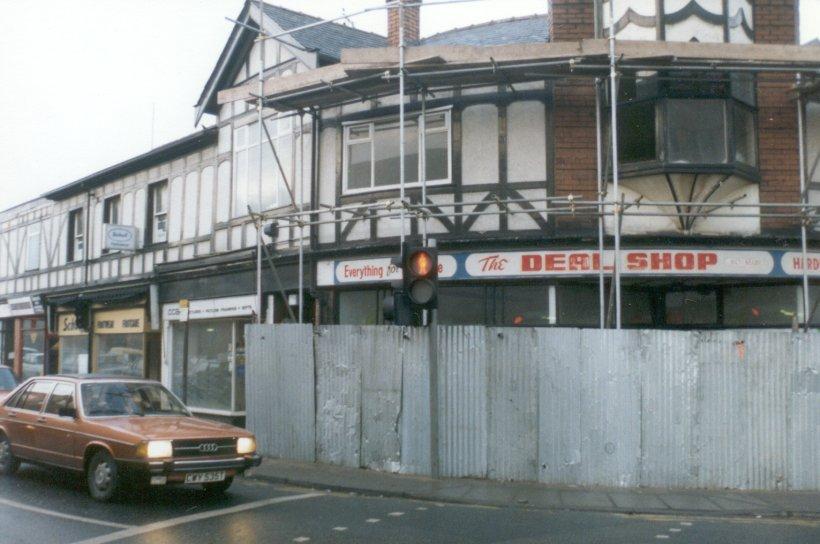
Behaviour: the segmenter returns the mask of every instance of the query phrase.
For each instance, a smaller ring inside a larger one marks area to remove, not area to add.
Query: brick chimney
[[[420,6],[414,6],[403,8],[404,18],[404,36],[406,45],[412,45],[419,41],[420,35]],[[395,47],[399,45],[399,8],[388,9],[388,46]],[[418,3],[414,0],[410,1],[402,0],[403,3]],[[387,0],[388,3],[392,0]]]
[[[550,41],[569,41],[595,37],[595,27],[594,2],[590,0],[550,0]]]

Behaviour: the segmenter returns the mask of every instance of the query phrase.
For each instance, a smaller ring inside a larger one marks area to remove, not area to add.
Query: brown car
[[[0,475],[12,475],[22,461],[55,466],[84,473],[90,493],[97,500],[108,501],[129,483],[137,485],[200,484],[209,492],[225,492],[235,476],[260,463],[253,434],[230,425],[193,417],[180,400],[160,384],[152,381],[100,376],[45,376],[30,379],[12,392],[0,405]]]

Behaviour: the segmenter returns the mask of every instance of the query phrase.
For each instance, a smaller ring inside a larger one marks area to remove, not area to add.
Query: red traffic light
[[[433,273],[435,264],[431,255],[426,251],[420,250],[413,253],[410,257],[409,261],[411,270],[416,277],[428,277]]]

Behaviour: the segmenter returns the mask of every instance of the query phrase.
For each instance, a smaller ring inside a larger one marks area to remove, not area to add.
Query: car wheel
[[[117,463],[107,451],[99,451],[94,454],[89,463],[86,475],[87,483],[90,494],[95,500],[104,502],[112,500],[116,495],[119,489],[120,478],[119,477]]]
[[[21,461],[13,455],[11,449],[11,443],[5,435],[0,434],[0,475],[11,475],[15,473],[19,467]]]
[[[203,484],[203,487],[206,493],[213,495],[220,495],[225,493],[233,483],[233,477],[227,477],[224,481],[218,482]]]

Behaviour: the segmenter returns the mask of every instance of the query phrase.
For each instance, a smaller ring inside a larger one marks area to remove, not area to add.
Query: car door
[[[37,428],[45,402],[55,385],[55,381],[45,380],[34,380],[23,393],[13,408],[9,408],[9,416],[14,422],[14,430],[9,437],[12,443],[12,451],[17,455],[23,458],[38,461],[44,460],[36,444]]]
[[[45,462],[76,469],[82,468],[82,460],[76,457],[75,452],[76,433],[79,424],[76,418],[75,391],[75,384],[68,382],[57,382],[48,399],[42,414],[38,421],[36,433],[36,446]]]
[[[23,426],[20,422],[19,412],[17,407],[22,401],[28,390],[34,384],[30,383],[24,386],[5,402],[0,413],[0,419],[9,439],[13,444],[22,441]]]

